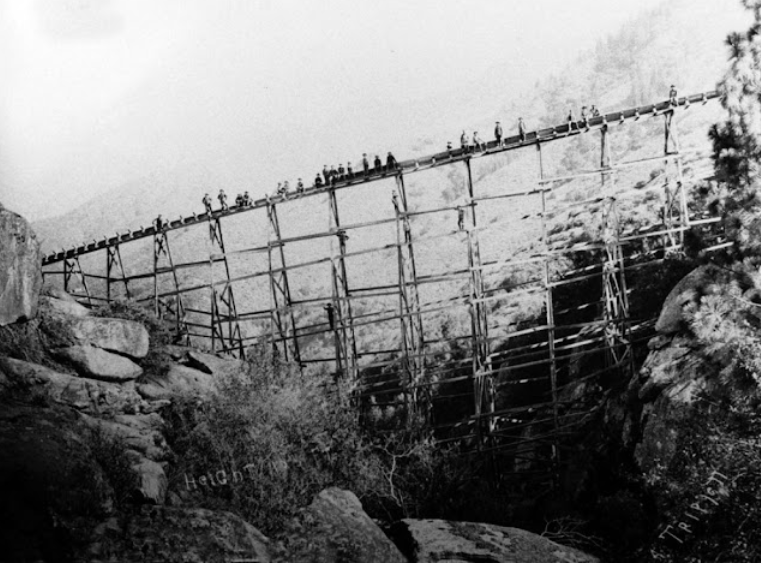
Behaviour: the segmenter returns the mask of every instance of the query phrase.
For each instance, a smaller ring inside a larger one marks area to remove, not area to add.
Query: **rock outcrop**
[[[149,400],[161,400],[179,396],[192,396],[207,395],[214,392],[214,378],[208,373],[183,365],[172,365],[166,374],[160,376],[156,375],[151,375],[143,379],[137,388],[141,396]]]
[[[37,311],[39,293],[42,283],[40,245],[28,222],[20,216],[0,206],[0,326],[34,318]]]
[[[102,522],[95,531],[98,541],[91,544],[80,558],[85,561],[166,562],[268,562],[272,560],[269,545],[269,539],[248,523],[234,514],[226,511],[215,511],[206,509],[144,506],[136,514],[121,519],[114,517]]]
[[[414,562],[598,562],[599,560],[581,551],[561,545],[539,535],[524,530],[481,523],[456,522],[434,519],[423,520],[405,519],[394,526],[393,535],[398,544],[404,547],[407,557]]]
[[[351,492],[337,488],[329,488],[322,491],[306,509],[287,526],[281,540],[285,552],[283,560],[293,562],[402,562],[407,561],[398,549],[364,511],[358,498]]]

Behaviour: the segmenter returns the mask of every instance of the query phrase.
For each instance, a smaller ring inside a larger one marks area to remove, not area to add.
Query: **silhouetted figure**
[[[570,133],[573,127],[574,122],[574,118],[572,110],[569,110],[568,117],[567,115],[568,128],[568,132]]]
[[[316,188],[320,188],[323,186],[323,182],[322,178],[319,173],[318,173],[315,178],[314,184]]]
[[[458,230],[461,230],[460,231],[464,230],[464,208],[461,206],[457,206],[458,220]]]
[[[220,189],[220,191],[218,195],[218,199],[220,203],[222,211],[223,210],[228,210],[229,208],[228,204],[227,203],[227,196],[223,189]]]
[[[324,177],[325,184],[329,184],[330,180],[330,172],[326,164],[324,167],[322,173]]]
[[[303,182],[301,178],[298,178],[296,189],[297,193],[303,193],[305,189],[304,183]]]
[[[235,203],[237,207],[241,207],[242,205],[243,199],[243,195],[240,193],[236,194]]]
[[[591,117],[598,117],[601,115],[599,109],[593,104],[590,109]]]
[[[204,205],[205,209],[207,213],[211,213],[212,211],[212,199],[209,194],[210,193],[206,193],[202,200],[202,202]]]
[[[363,153],[362,164],[365,178],[366,177],[367,177],[369,173],[369,161],[368,161],[366,153]]]
[[[392,203],[394,207],[397,214],[399,213],[399,208],[398,195],[396,191],[397,190],[392,190]]]
[[[392,153],[392,152],[389,151],[387,155],[386,166],[386,170],[390,172],[396,170],[397,166],[397,162],[395,158]]]
[[[463,153],[468,153],[469,145],[469,140],[467,135],[464,130],[463,131],[460,138],[461,147],[463,151]]]
[[[522,117],[519,117],[518,122],[518,132],[521,143],[525,142],[526,140],[526,131],[525,124]]]
[[[339,166],[337,170],[339,180],[344,180],[345,178],[345,170],[343,164],[339,164]]]
[[[446,147],[449,158],[452,158],[452,151],[453,149],[451,141],[448,141]]]
[[[154,228],[157,233],[163,231],[166,227],[166,225],[163,219],[161,214],[159,214],[155,220],[154,219],[153,226]]]
[[[329,303],[323,307],[326,311],[328,318],[328,322],[330,330],[335,330],[335,318],[334,309],[334,305]]]
[[[354,175],[351,163],[349,162],[348,161],[346,169],[346,173],[347,179],[351,179]]]
[[[672,84],[670,88],[669,97],[670,105],[674,107],[678,105],[678,103],[677,99],[678,93],[676,87]]]
[[[253,202],[250,196],[248,191],[245,191],[243,197],[243,205],[249,207],[253,205]]]
[[[374,163],[374,173],[378,174],[382,172],[382,162],[379,156],[375,154]]]
[[[589,129],[589,118],[587,110],[587,106],[582,106],[581,111],[581,119],[584,125],[587,130]]]
[[[502,146],[503,129],[499,121],[497,121],[495,127],[494,131],[495,139],[499,148],[500,147]]]
[[[485,149],[485,145],[481,139],[477,131],[474,131],[473,138],[473,145],[474,151],[484,151]]]

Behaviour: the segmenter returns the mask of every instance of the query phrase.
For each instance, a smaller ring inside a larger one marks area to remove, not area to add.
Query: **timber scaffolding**
[[[679,149],[675,113],[717,98],[718,92],[700,93],[487,142],[483,151],[471,147],[398,162],[394,169],[361,171],[333,185],[259,199],[249,206],[234,206],[168,222],[160,229],[148,227],[52,254],[42,260],[46,278],[60,276],[65,290],[90,305],[128,298],[151,304],[159,316],[172,318],[179,342],[243,357],[250,346],[268,346],[303,370],[328,363],[335,366],[334,375],[354,384],[357,398],[369,414],[403,413],[407,419],[425,420],[442,443],[458,442],[500,457],[500,473],[556,478],[568,437],[595,413],[575,393],[613,374],[632,374],[633,345],[648,338],[654,321],[630,316],[627,274],[662,262],[667,254],[681,249],[687,230],[712,228],[717,218],[691,216],[683,178],[685,151]],[[616,176],[632,166],[662,165],[663,199],[657,222],[626,231],[617,208]],[[476,195],[473,166],[482,159],[532,148],[539,160],[533,188]],[[612,162],[611,127],[647,117],[663,117],[664,149],[661,155],[626,162]],[[464,167],[464,193],[459,204],[448,201],[433,209],[414,209],[406,180],[412,175],[441,167]],[[546,147],[563,139],[600,132],[600,168],[556,175],[548,174]],[[338,200],[377,182],[394,182],[386,216],[352,223],[341,223]],[[312,198],[327,205],[329,228],[285,237],[278,213]],[[223,237],[222,222],[243,214],[265,213],[268,236],[263,244],[229,251]],[[467,262],[458,268],[421,272],[421,249],[448,249],[452,240],[464,248]],[[524,230],[533,243],[482,257],[482,245],[488,234],[521,231],[522,220],[533,224]],[[574,241],[558,241],[556,219],[594,223],[598,236]],[[601,187],[587,197],[554,209],[561,187],[599,177]],[[392,228],[394,239],[353,250],[348,237],[364,230]],[[459,218],[458,229],[429,235],[414,225],[437,213]],[[331,242],[327,256],[311,253],[310,260],[287,262],[286,249],[308,243]],[[315,268],[325,274],[325,294],[304,289],[297,300],[292,285],[299,272],[314,282]],[[141,240],[151,242],[153,264],[144,272],[134,272],[144,262],[147,252],[123,253],[124,245]],[[366,270],[378,268],[378,284],[358,288],[350,284],[350,276],[367,280]],[[515,300],[537,304],[542,313],[527,322]],[[188,239],[199,230],[207,233],[205,254]],[[169,233],[191,260],[173,260]],[[483,216],[501,205],[505,215],[519,214],[505,222]],[[392,256],[395,269],[368,266],[368,256],[379,262]],[[395,280],[380,284],[380,271],[395,270]],[[573,287],[583,303],[561,300]],[[531,201],[536,209],[526,214],[517,201]],[[364,264],[365,276],[357,276],[349,264]],[[454,294],[442,297],[440,287],[455,284]],[[470,329],[458,332],[457,310]],[[269,304],[255,303],[265,287]],[[574,260],[582,255],[595,258],[591,263]],[[709,251],[729,245],[720,240]]]

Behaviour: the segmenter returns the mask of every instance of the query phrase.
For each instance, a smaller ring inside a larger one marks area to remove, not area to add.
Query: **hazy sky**
[[[303,139],[311,139],[309,171],[318,170],[331,151],[346,150],[324,127],[325,120],[347,108],[364,108],[380,120],[389,119],[383,108],[465,87],[496,65],[511,65],[517,77],[536,79],[660,0],[377,0],[0,0],[0,202],[32,219],[61,214],[104,191],[141,178],[159,179],[181,168],[219,182],[256,175],[268,183],[293,176],[289,170],[300,164],[299,175],[306,175],[299,151]],[[409,140],[421,134],[411,130]]]

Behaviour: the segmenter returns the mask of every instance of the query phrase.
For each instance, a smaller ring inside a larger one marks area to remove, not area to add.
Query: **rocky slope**
[[[218,393],[216,381],[242,373],[242,362],[171,345],[156,347],[142,322],[97,316],[62,291],[47,288],[38,296],[39,269],[31,268],[39,257],[33,253],[31,260],[7,260],[9,280],[20,280],[22,272],[31,279],[24,297],[10,301],[23,306],[6,327],[0,327],[0,494],[0,518],[6,525],[0,529],[0,544],[6,557],[17,560],[222,561],[241,560],[254,561],[383,562],[404,561],[407,557],[428,561],[449,560],[453,554],[464,561],[504,561],[508,558],[530,561],[596,561],[592,557],[522,530],[499,531],[500,542],[484,547],[469,535],[436,536],[435,548],[422,548],[404,554],[366,513],[354,493],[331,487],[322,492],[271,539],[231,511],[194,506],[191,498],[170,490],[167,474],[173,454],[167,440],[166,409],[175,401]],[[27,257],[27,248],[6,246],[6,239],[21,231],[32,243],[35,237],[23,220],[14,215],[15,231],[0,232],[2,249],[15,248],[15,257]],[[489,527],[451,523],[439,526],[455,531]],[[514,539],[521,539],[519,551],[509,548]],[[429,542],[422,536],[414,542],[423,547]],[[464,550],[463,543],[475,544],[477,550]]]

